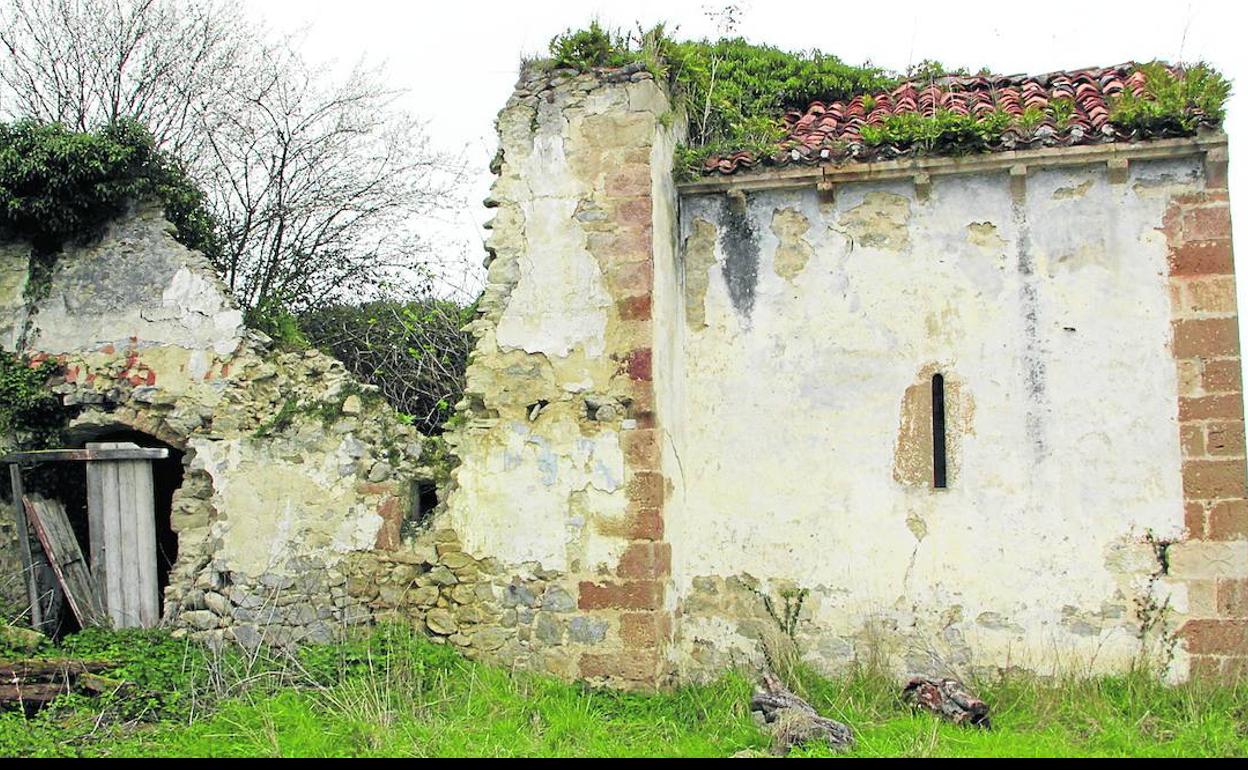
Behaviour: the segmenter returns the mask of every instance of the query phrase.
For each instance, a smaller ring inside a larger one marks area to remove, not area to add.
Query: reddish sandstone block
[[[622,556],[616,571],[620,578],[650,580],[668,576],[671,572],[671,546],[666,543],[645,541],[633,543],[628,546]]]
[[[1248,491],[1245,484],[1244,462],[1240,460],[1190,460],[1184,462],[1182,471],[1184,495],[1189,500],[1243,499]]]
[[[1237,356],[1239,351],[1238,328],[1236,318],[1215,318],[1211,319],[1186,319],[1173,322],[1173,354],[1176,359],[1205,358],[1214,358],[1228,356]]]
[[[1231,394],[1194,397],[1180,397],[1179,402],[1179,418],[1182,423],[1194,420],[1218,420],[1243,421],[1243,406],[1242,397],[1237,393]]]
[[[649,197],[652,187],[651,171],[648,165],[638,164],[625,164],[606,176],[605,192],[609,197]]]
[[[650,471],[639,471],[632,474],[626,489],[627,496],[630,504],[643,508],[661,509],[663,505],[665,496],[665,478],[661,473]]]
[[[1188,539],[1204,539],[1206,530],[1206,512],[1205,507],[1202,503],[1196,502],[1187,502],[1185,505],[1185,527]]]
[[[653,373],[653,356],[651,348],[642,348],[631,352],[626,361],[626,370],[630,379],[642,381],[651,381]]]
[[[1219,616],[1231,618],[1243,618],[1248,617],[1248,580],[1240,579],[1219,579],[1217,585],[1217,608]]]
[[[651,319],[651,295],[640,295],[623,299],[616,303],[617,311],[622,321],[647,321]]]
[[[614,221],[619,224],[641,226],[648,228],[652,226],[653,218],[652,199],[648,195],[643,197],[631,198],[616,205]]]
[[[391,551],[397,548],[401,540],[402,509],[400,498],[391,496],[384,499],[377,509],[377,513],[382,519],[382,524],[376,536],[375,546],[377,550]]]
[[[584,653],[579,660],[580,675],[585,679],[604,678],[627,680],[637,682],[652,683],[657,677],[659,662],[658,652],[653,650],[632,650],[627,652],[603,654]]]
[[[1169,253],[1170,275],[1183,276],[1210,275],[1228,275],[1233,273],[1233,259],[1230,239],[1217,239],[1185,242],[1172,248]]]
[[[630,468],[638,470],[658,470],[660,466],[660,435],[658,430],[652,428],[622,431],[620,435],[621,444],[626,464]]]
[[[626,530],[623,534],[631,539],[644,540],[661,540],[664,533],[664,523],[661,509],[648,507],[640,507],[629,504],[629,517]]]
[[[1194,619],[1186,622],[1179,632],[1181,637],[1187,641],[1187,649],[1191,654],[1240,655],[1248,654],[1248,620],[1240,619]]]
[[[1208,518],[1207,539],[1220,541],[1244,539],[1248,538],[1248,501],[1242,500],[1227,500],[1216,503],[1211,507]]]
[[[1226,358],[1204,362],[1201,378],[1202,386],[1207,393],[1238,393],[1242,391],[1241,358]]]
[[[596,583],[584,581],[579,584],[578,607],[583,610],[608,609],[641,610],[656,610],[661,607],[663,596],[663,585],[655,581],[629,581]]]
[[[1244,423],[1239,421],[1214,422],[1207,425],[1205,444],[1209,455],[1228,456],[1243,456],[1245,452],[1245,442]]]
[[[1184,237],[1188,240],[1200,240],[1229,239],[1231,235],[1231,220],[1229,203],[1212,203],[1211,204],[1192,207],[1184,207],[1182,215],[1182,229]]]
[[[620,636],[624,645],[629,647],[644,648],[659,647],[670,637],[671,629],[671,619],[669,613],[659,612],[644,612],[640,613],[625,613],[620,616]]]

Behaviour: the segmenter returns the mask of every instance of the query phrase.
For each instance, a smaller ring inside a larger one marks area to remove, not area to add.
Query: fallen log
[[[61,678],[104,671],[115,665],[108,662],[59,659],[50,660],[27,660],[12,662],[0,662],[0,681],[10,682],[16,679],[45,680],[51,678]]]
[[[0,684],[0,703],[22,703],[42,705],[69,691],[68,683],[29,683],[27,684]]]
[[[958,681],[951,679],[935,679],[923,677],[916,677],[909,680],[902,691],[902,700],[916,710],[925,710],[933,713],[956,724],[967,724],[985,729],[990,729],[989,709],[988,705],[972,694]]]
[[[772,734],[771,753],[782,756],[788,753],[793,747],[815,740],[824,740],[832,749],[843,750],[850,748],[854,741],[853,732],[848,726],[822,716],[808,703],[788,689],[772,674],[764,673],[760,687],[751,698],[751,710],[760,714],[765,725]]]

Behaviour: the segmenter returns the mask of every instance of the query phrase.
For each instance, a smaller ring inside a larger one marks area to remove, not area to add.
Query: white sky
[[[866,61],[895,70],[925,59],[937,59],[949,67],[989,68],[998,73],[1034,73],[1158,58],[1183,61],[1207,60],[1236,82],[1226,127],[1231,139],[1231,180],[1236,240],[1248,250],[1248,142],[1237,127],[1248,121],[1248,3],[1217,0],[1135,0],[1123,3],[993,2],[868,2],[745,0],[738,32],[752,41],[794,50],[817,47],[852,64]],[[544,53],[550,37],[570,27],[582,27],[593,17],[614,28],[665,21],[681,37],[719,36],[709,12],[725,6],[723,0],[629,0],[572,2],[473,0],[430,3],[389,0],[245,0],[255,14],[276,30],[302,30],[305,52],[311,60],[349,65],[359,60],[385,64],[392,86],[406,90],[404,107],[428,120],[428,130],[437,147],[465,153],[475,180],[466,207],[444,231],[457,234],[448,250],[462,250],[475,282],[480,282],[480,226],[490,215],[480,204],[492,179],[486,167],[496,145],[492,121],[514,86],[521,55]],[[1240,271],[1240,307],[1248,310],[1248,271]]]

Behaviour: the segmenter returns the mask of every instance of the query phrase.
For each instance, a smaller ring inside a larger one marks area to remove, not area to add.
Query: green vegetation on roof
[[[681,178],[696,176],[706,158],[745,151],[761,158],[774,156],[786,134],[781,119],[787,109],[802,109],[815,100],[828,102],[891,89],[905,80],[930,81],[945,75],[970,75],[967,70],[952,70],[927,59],[903,75],[869,65],[854,66],[821,51],[787,52],[771,46],[752,44],[738,37],[715,40],[675,41],[661,25],[631,33],[608,29],[594,21],[585,29],[567,31],[551,40],[549,66],[583,71],[639,64],[670,84],[678,107],[688,116],[689,132],[686,143],[677,150],[676,171]],[[1193,135],[1199,123],[1221,122],[1230,92],[1230,82],[1207,64],[1195,64],[1173,74],[1163,63],[1139,65],[1146,78],[1146,95],[1138,97],[1128,91],[1111,101],[1112,122],[1142,137]],[[861,133],[867,146],[893,144],[932,154],[962,154],[981,151],[999,142],[1009,129],[1028,135],[1046,119],[1062,130],[1075,109],[1068,100],[1054,100],[1046,109],[1030,108],[1017,117],[1000,112],[972,117],[941,110],[930,116],[912,115],[889,116],[880,126],[867,126]]]
[[[1140,98],[1126,90],[1112,102],[1111,120],[1116,124],[1150,135],[1194,133],[1202,117],[1219,124],[1225,117],[1225,107],[1231,92],[1231,82],[1216,70],[1204,63],[1195,64],[1176,74],[1158,61],[1138,66],[1146,78],[1146,94]]]

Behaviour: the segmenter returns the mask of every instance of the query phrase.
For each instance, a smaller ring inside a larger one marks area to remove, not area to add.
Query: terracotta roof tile
[[[813,102],[803,111],[791,110],[782,117],[786,133],[772,155],[760,158],[747,151],[707,158],[703,168],[705,174],[729,174],[763,164],[776,165],[807,163],[885,160],[913,153],[913,149],[896,146],[867,146],[862,140],[862,127],[882,125],[888,117],[910,113],[931,115],[940,110],[983,118],[996,110],[1020,117],[1028,107],[1044,110],[1055,100],[1069,100],[1074,111],[1061,127],[1048,115],[1028,133],[1014,125],[989,150],[1009,150],[1040,146],[1064,146],[1138,139],[1110,122],[1110,101],[1125,88],[1140,96],[1144,89],[1144,75],[1130,63],[1109,67],[1083,69],[1028,76],[997,76],[945,77],[931,83],[904,82],[888,92],[855,96],[847,101]],[[868,97],[873,101],[868,112]]]

